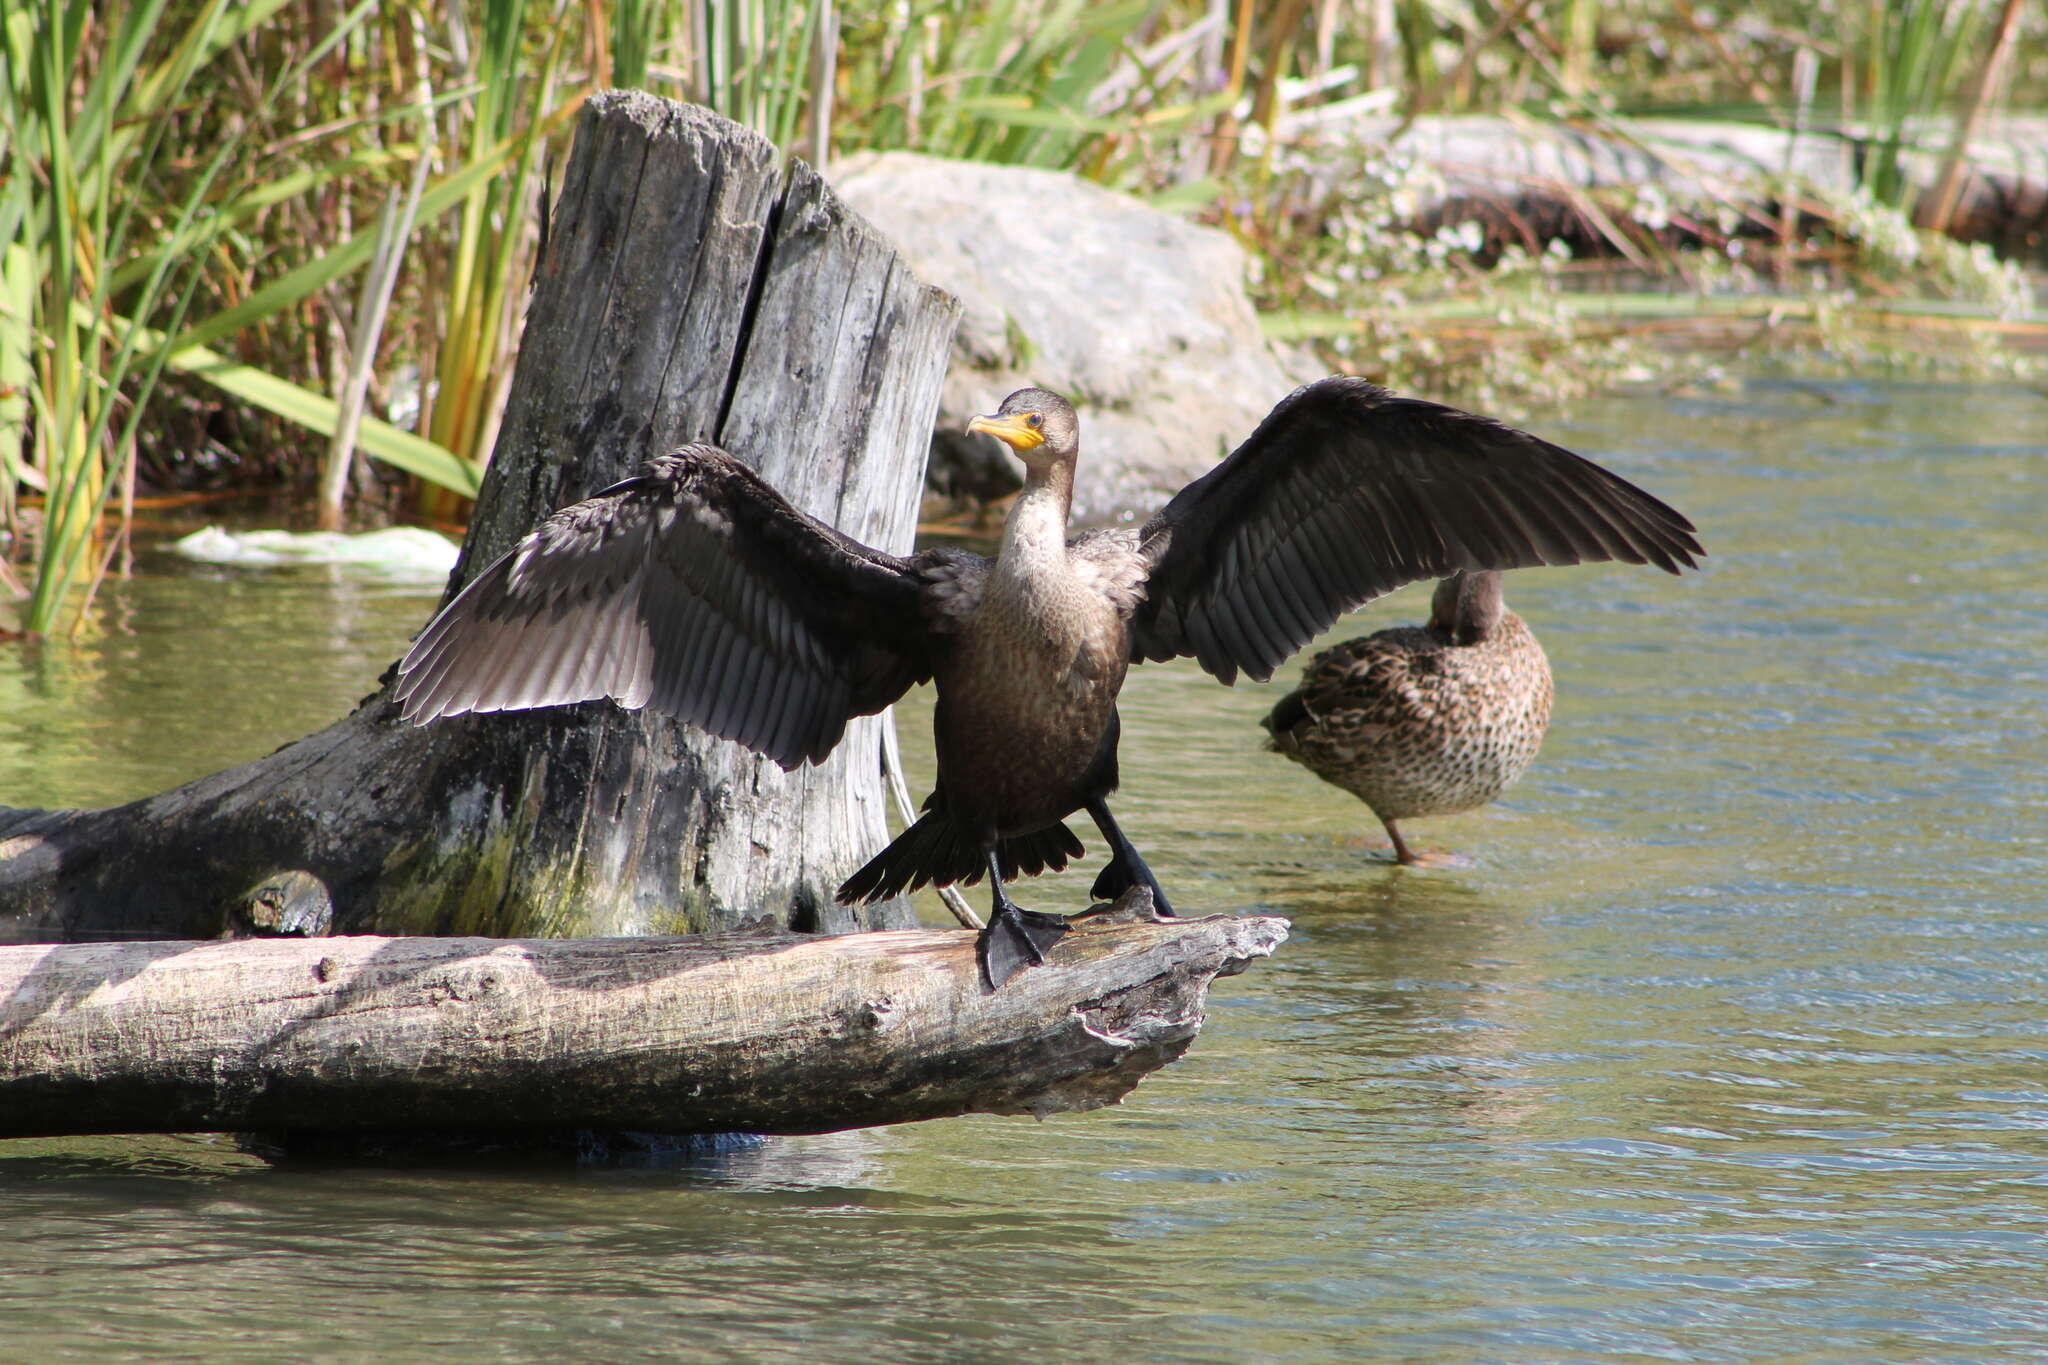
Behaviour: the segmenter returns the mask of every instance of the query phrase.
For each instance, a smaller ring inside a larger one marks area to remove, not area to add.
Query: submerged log
[[[793,929],[833,932],[915,922],[902,901],[857,912],[832,902],[835,883],[887,841],[881,755],[886,717],[857,720],[830,761],[795,773],[664,718],[599,704],[406,726],[381,689],[349,717],[264,759],[110,811],[0,811],[0,941],[211,937],[234,931],[523,935],[673,933],[712,930],[764,912]],[[723,443],[805,510],[877,548],[907,551],[957,304],[914,280],[890,247],[800,163],[785,174],[768,142],[707,112],[632,92],[606,92],[586,104],[542,261],[500,436],[450,594],[552,510],[631,474],[642,460],[695,438]],[[261,689],[261,668],[242,668],[232,685]]]
[[[1232,917],[1136,923],[1082,921],[1041,966],[992,993],[983,988],[969,931],[913,930],[830,937],[788,935],[520,941],[370,937],[0,947],[0,1137],[251,1129],[305,1133],[550,1133],[580,1128],[707,1132],[805,1133],[978,1112],[1034,1115],[1113,1104],[1145,1074],[1179,1056],[1200,1026],[1208,982],[1272,951],[1286,936],[1286,920]]]

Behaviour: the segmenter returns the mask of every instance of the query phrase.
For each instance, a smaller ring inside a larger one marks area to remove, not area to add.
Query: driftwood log
[[[1685,119],[1620,120],[1600,128],[1571,124],[1537,124],[1488,116],[1423,117],[1410,120],[1373,116],[1327,124],[1324,132],[1391,149],[1429,173],[1403,192],[1411,222],[1423,227],[1476,220],[1497,237],[1537,251],[1551,236],[1602,246],[1607,240],[1593,207],[1606,195],[1604,212],[1614,211],[1613,196],[1655,192],[1681,208],[1700,203],[1740,206],[1753,216],[1752,231],[1782,221],[1787,200],[1796,206],[1809,189],[1846,198],[1860,182],[1860,167],[1879,154],[1884,138],[1876,132],[1829,133]],[[1964,241],[1985,241],[2009,256],[2039,260],[2048,246],[2048,121],[2009,116],[1967,144],[1951,171],[1955,132],[1944,120],[1911,128],[1901,169],[1920,222],[1939,196],[1944,230]],[[1311,109],[1296,124],[1299,137],[1315,114]],[[1670,231],[1683,237],[1681,212]]]
[[[971,932],[924,929],[832,937],[788,935],[514,941],[367,937],[0,947],[0,1137],[231,1129],[313,1134],[488,1132],[532,1135],[584,1128],[697,1132],[815,1132],[976,1112],[1041,1114],[1113,1104],[1143,1075],[1180,1055],[1199,1027],[1208,982],[1270,952],[1286,935],[1286,921],[1264,917],[1125,923],[1112,916],[1080,923],[1042,966],[989,993],[981,984]]]
[[[408,727],[380,689],[349,717],[262,760],[106,811],[0,811],[0,941],[212,937],[242,929],[510,936],[703,932],[766,912],[793,930],[837,932],[915,922],[903,902],[856,912],[831,901],[835,883],[887,841],[881,755],[886,717],[856,721],[829,762],[790,774],[734,745],[607,703]],[[957,305],[914,279],[889,247],[800,162],[785,173],[767,141],[704,111],[631,92],[606,92],[585,106],[534,289],[523,343],[492,463],[450,593],[553,509],[629,475],[643,459],[691,439],[714,439],[754,465],[798,505],[872,546],[907,551]],[[227,686],[261,689],[261,669],[244,669]]]

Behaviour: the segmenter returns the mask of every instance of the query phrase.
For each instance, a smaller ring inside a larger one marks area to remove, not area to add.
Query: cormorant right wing
[[[701,443],[649,461],[638,475],[556,513],[469,584],[425,629],[402,660],[394,693],[417,724],[445,715],[530,708],[609,697],[629,709],[646,706],[762,752],[787,768],[822,760],[838,742],[850,717],[878,712],[932,673],[932,643],[919,609],[921,556],[905,560],[867,548],[797,510],[739,459]]]
[[[1179,493],[1142,529],[1139,546],[1152,567],[1133,625],[1132,658],[1157,661],[1192,653],[1206,670],[1228,684],[1240,670],[1261,681],[1346,611],[1406,583],[1465,570],[1499,570],[1606,560],[1653,564],[1675,574],[1704,553],[1688,520],[1654,496],[1567,450],[1489,419],[1423,400],[1399,397],[1362,379],[1334,377],[1303,386],[1281,402],[1234,453]]]

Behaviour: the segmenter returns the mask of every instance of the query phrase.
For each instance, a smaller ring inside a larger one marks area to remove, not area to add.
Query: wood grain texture
[[[110,811],[0,811],[0,941],[213,936],[238,924],[248,889],[282,876],[324,893],[336,931],[514,936],[705,931],[766,912],[792,928],[836,932],[914,922],[904,902],[853,912],[832,902],[836,882],[886,841],[878,721],[861,723],[827,765],[790,775],[724,741],[603,703],[405,726],[380,689],[351,716],[264,759]],[[911,278],[888,247],[801,164],[785,175],[766,141],[705,111],[634,92],[604,92],[585,104],[535,288],[508,406],[451,591],[553,510],[630,474],[642,460],[689,439],[714,439],[758,467],[808,509],[881,547],[907,547],[957,305]]]
[[[1270,952],[1287,936],[1284,919],[1219,917],[1163,922],[1083,921],[1054,951],[1051,962],[990,993],[981,983],[969,930],[910,930],[835,937],[788,935],[520,941],[369,937],[0,947],[0,1137],[250,1129],[308,1132],[545,1132],[582,1128],[704,1132],[815,1132],[976,1112],[1037,1115],[1116,1103],[1144,1074],[1179,1056],[1200,1026],[1208,983]]]

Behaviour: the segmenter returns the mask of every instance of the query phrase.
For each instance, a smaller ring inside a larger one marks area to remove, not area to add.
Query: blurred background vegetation
[[[582,98],[604,85],[637,86],[712,106],[811,160],[888,147],[1071,171],[1229,230],[1249,251],[1251,286],[1276,335],[1389,384],[1496,409],[1701,370],[1757,345],[1867,364],[2019,370],[2038,327],[2021,263],[1952,240],[1945,211],[1902,173],[1910,155],[1954,159],[1989,116],[2048,104],[2048,8],[2012,0],[1758,0],[1730,9],[1701,0],[906,0],[837,5],[815,0],[389,0],[19,0],[0,15],[0,581],[31,635],[60,629],[99,575],[121,563],[134,508],[220,489],[290,488],[323,517],[460,519],[493,439],[538,238],[539,203]],[[1569,127],[1622,138],[1641,116],[1791,128],[1854,148],[1849,192],[1783,186],[1781,214],[1762,221],[1751,203],[1673,202],[1650,189],[1579,204],[1574,234],[1417,218],[1417,165],[1388,150],[1388,124],[1451,114],[1505,115],[1523,130]]]

